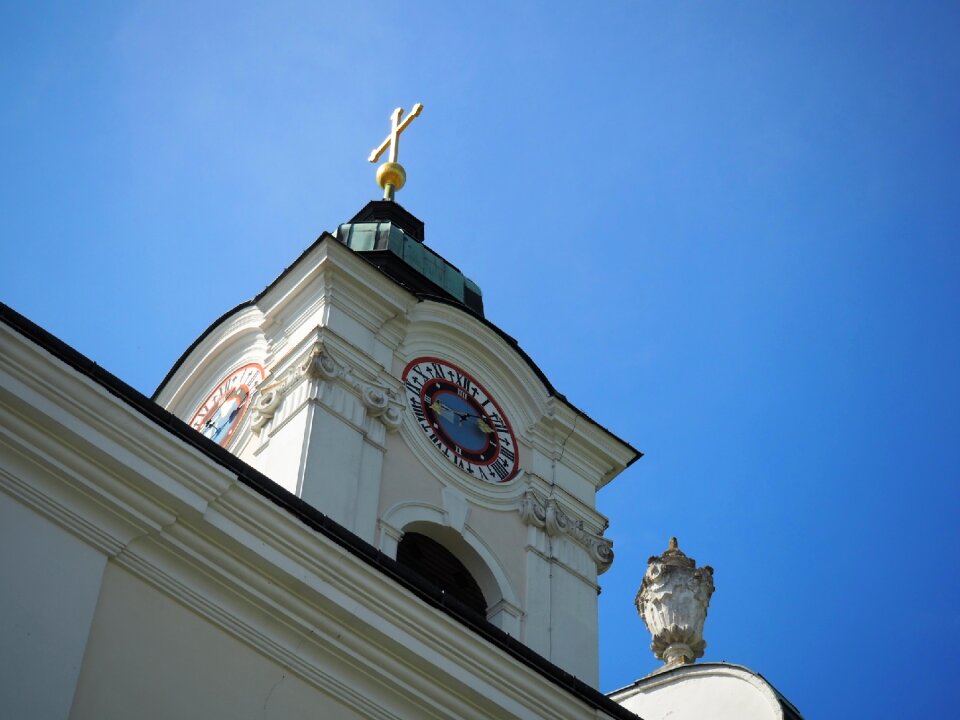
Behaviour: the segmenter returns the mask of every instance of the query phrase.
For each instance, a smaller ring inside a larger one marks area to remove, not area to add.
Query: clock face
[[[264,369],[260,364],[252,363],[236,369],[221,380],[196,412],[189,425],[222,446],[226,446],[239,426],[249,405],[253,392],[264,376]]]
[[[421,430],[444,457],[460,469],[476,478],[493,483],[502,483],[511,480],[519,470],[518,447],[511,427],[499,405],[476,380],[463,370],[451,363],[433,357],[422,357],[411,361],[404,370],[403,377],[408,403]]]

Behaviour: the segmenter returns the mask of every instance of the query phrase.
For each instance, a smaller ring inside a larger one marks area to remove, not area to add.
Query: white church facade
[[[393,159],[379,175],[388,199],[372,202],[334,233],[325,233],[257,297],[222,316],[186,352],[149,399],[4,305],[0,318],[0,521],[3,533],[1,613],[5,624],[0,703],[12,718],[603,718],[797,718],[798,712],[761,677],[736,665],[694,662],[702,653],[702,629],[713,578],[674,546],[651,562],[638,603],[665,669],[607,696],[598,691],[597,599],[599,576],[614,558],[594,496],[641,454],[563,398],[515,341],[484,317],[481,288],[425,245],[423,223],[392,200],[406,178]]]

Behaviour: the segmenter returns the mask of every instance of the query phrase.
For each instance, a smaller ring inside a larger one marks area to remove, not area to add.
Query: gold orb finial
[[[406,172],[401,164],[394,162],[386,162],[377,168],[376,179],[378,184],[385,192],[385,199],[392,199],[392,193],[399,190],[404,186],[406,179]],[[391,197],[386,197],[388,192]]]
[[[403,113],[403,108],[396,108],[391,115],[391,131],[382,143],[372,151],[368,158],[369,162],[376,162],[388,147],[390,151],[387,162],[378,168],[376,178],[378,183],[384,191],[384,200],[393,200],[395,191],[401,189],[406,181],[406,174],[404,169],[398,162],[399,136],[422,111],[423,107],[422,103],[416,103],[408,116],[401,121]]]

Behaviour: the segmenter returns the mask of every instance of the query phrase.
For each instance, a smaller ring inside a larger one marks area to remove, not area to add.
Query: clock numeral
[[[490,422],[498,434],[502,434],[507,433],[507,428],[505,423],[502,417],[498,413],[494,413],[489,416]]]
[[[425,422],[425,418],[422,405],[419,399],[415,399],[411,397],[410,400],[411,407],[419,423]]]
[[[452,459],[452,457],[449,450],[443,442],[436,433],[431,431],[430,436],[429,435],[431,441],[448,459]]]
[[[499,478],[499,481],[502,481],[508,476],[510,469],[502,460],[498,459],[489,466],[492,476]]]
[[[506,459],[508,463],[512,464],[515,459],[515,455],[513,451],[506,446],[502,446],[500,450],[500,455]]]
[[[462,397],[466,398],[466,394],[472,392],[476,392],[469,378],[459,372],[451,371],[450,376],[451,380],[462,389],[463,393]]]

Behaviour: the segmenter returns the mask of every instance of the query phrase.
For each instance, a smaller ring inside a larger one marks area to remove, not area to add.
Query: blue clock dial
[[[478,407],[467,399],[461,397],[438,382],[437,387],[430,396],[428,404],[441,429],[452,443],[463,450],[480,455],[492,446],[490,433],[481,429],[481,420],[484,416]]]

